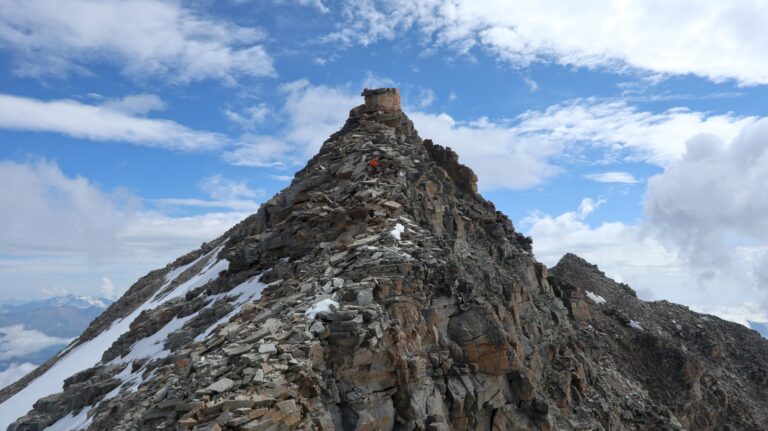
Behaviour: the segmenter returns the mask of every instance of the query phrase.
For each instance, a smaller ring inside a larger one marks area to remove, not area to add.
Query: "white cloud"
[[[523,80],[526,86],[529,88],[530,92],[535,93],[539,88],[539,84],[534,80],[528,77],[524,77]]]
[[[527,232],[534,240],[534,249],[537,259],[552,267],[566,252],[573,252],[593,263],[598,263],[609,275],[631,281],[639,281],[643,287],[650,284],[643,278],[647,275],[654,279],[664,279],[669,276],[668,282],[674,283],[680,274],[671,274],[681,270],[676,267],[677,257],[656,241],[647,237],[641,227],[629,225],[619,222],[603,223],[593,228],[585,221],[599,205],[593,200],[586,198],[581,201],[577,210],[554,216],[537,212],[532,213],[522,221],[522,226],[527,227]],[[667,275],[660,278],[658,272],[662,272]]]
[[[747,302],[738,306],[701,306],[693,307],[693,310],[702,313],[714,315],[726,320],[732,321],[743,325],[749,328],[750,326],[749,322],[764,322],[768,321],[768,313],[764,307],[754,302]]]
[[[352,95],[347,91],[337,88],[320,85],[315,87],[305,80],[300,80],[284,85],[282,89],[287,96],[284,109],[290,118],[285,139],[290,143],[298,148],[302,156],[306,158],[314,155],[319,149],[323,141],[340,128],[346,120],[350,109],[361,104],[361,99],[359,94]]]
[[[0,191],[0,207],[8,209],[0,212],[0,277],[3,281],[0,297],[11,297],[21,294],[32,295],[44,288],[51,296],[66,291],[95,296],[100,294],[104,276],[115,286],[129,286],[140,276],[218,236],[254,211],[258,204],[247,199],[256,199],[260,193],[233,181],[232,193],[217,188],[229,183],[224,179],[206,181],[210,192],[220,197],[235,197],[243,206],[233,211],[219,211],[187,216],[174,216],[142,208],[142,199],[120,192],[106,193],[84,177],[69,177],[54,164],[42,161],[25,164],[5,161],[0,163],[0,182],[5,185]],[[217,207],[236,206],[232,201],[217,202]],[[22,293],[17,286],[26,286]]]
[[[0,128],[13,130],[60,133],[76,138],[98,141],[126,142],[138,145],[185,151],[206,150],[220,148],[228,142],[228,138],[216,133],[193,130],[170,120],[152,119],[134,115],[158,108],[163,103],[158,98],[150,96],[131,97],[101,105],[91,105],[72,100],[57,100],[47,101],[4,94],[0,94]]]
[[[596,201],[590,198],[583,198],[579,205],[579,206],[575,215],[577,218],[582,220],[592,213],[598,208],[606,202],[606,199],[600,198]]]
[[[533,212],[521,222],[520,226],[534,239],[533,248],[537,259],[552,267],[566,252],[572,252],[599,266],[608,276],[632,286],[643,299],[664,299],[688,305],[697,310],[722,316],[726,318],[722,312],[715,312],[716,308],[741,309],[751,302],[759,302],[767,296],[756,286],[749,270],[752,263],[747,250],[741,249],[732,250],[740,256],[738,263],[713,276],[710,283],[702,283],[700,268],[692,264],[681,250],[667,243],[647,221],[636,224],[628,224],[621,222],[605,222],[592,226],[588,222],[589,217],[597,208],[594,201],[584,199],[577,210],[555,215]],[[754,318],[760,317],[759,313],[751,312],[742,315]],[[762,306],[763,314],[768,307]]]
[[[220,175],[215,175],[204,178],[200,183],[200,186],[211,198],[219,200],[235,200],[243,198],[255,198],[263,195],[263,191],[258,191],[251,189],[246,180],[236,181],[230,180]]]
[[[605,183],[637,184],[638,180],[630,173],[626,172],[614,171],[606,172],[590,174],[585,175],[585,177],[596,182]]]
[[[364,88],[373,88],[394,87],[398,87],[398,82],[392,79],[386,77],[382,77],[377,75],[370,71],[367,71],[361,85]]]
[[[249,134],[242,136],[238,147],[224,153],[222,158],[232,164],[246,166],[264,166],[283,167],[301,163],[316,153],[324,140],[343,125],[351,108],[361,104],[360,96],[345,88],[312,85],[308,80],[304,79],[281,85],[281,91],[286,97],[281,111],[286,119],[282,132],[275,136],[265,136]],[[369,74],[366,81],[382,80]]]
[[[746,85],[768,83],[768,53],[764,48],[768,30],[762,23],[768,22],[768,9],[758,2],[739,0],[725,3],[688,0],[674,0],[661,5],[651,2],[611,2],[597,1],[576,3],[563,0],[544,2],[529,0],[516,1],[490,0],[398,0],[394,1],[346,0],[344,7],[345,20],[338,23],[338,31],[329,36],[329,40],[366,45],[382,39],[392,39],[415,28],[427,43],[450,47],[463,54],[478,46],[517,67],[524,67],[536,62],[548,62],[592,68],[600,67],[621,70],[628,66],[662,74],[696,74],[716,81],[732,78]]]
[[[252,130],[265,121],[271,111],[267,105],[263,103],[245,108],[242,112],[237,112],[227,109],[224,112],[227,118],[244,129],[248,130]]]
[[[118,297],[117,291],[110,279],[106,277],[102,277],[100,283],[100,289],[102,297],[109,299],[117,299]]]
[[[434,139],[436,143],[452,147],[460,154],[463,162],[480,173],[480,186],[484,189],[505,188],[520,189],[538,185],[562,171],[561,162],[568,158],[581,163],[594,163],[583,156],[585,149],[596,148],[603,151],[607,162],[615,162],[624,159],[647,162],[664,166],[680,158],[685,150],[684,141],[698,133],[708,132],[727,139],[736,135],[742,127],[755,121],[754,117],[737,117],[730,114],[714,115],[677,108],[658,113],[641,111],[623,102],[601,102],[591,99],[578,99],[563,104],[553,105],[541,111],[528,111],[510,121],[493,121],[483,118],[470,122],[457,121],[445,113],[437,115],[420,112],[410,114],[422,137]]]
[[[130,116],[137,115],[144,115],[153,111],[160,111],[166,109],[166,104],[161,98],[156,95],[150,94],[141,94],[122,97],[124,98],[104,101],[101,106],[106,109],[123,113]]]
[[[23,255],[50,253],[89,248],[97,252],[109,246],[113,240],[109,237],[116,229],[119,223],[115,216],[122,212],[122,206],[131,204],[102,192],[83,177],[66,177],[57,166],[44,162],[37,162],[30,165],[4,161],[0,163],[0,182],[5,185],[0,190],[0,207],[8,209],[0,213],[0,254]]]
[[[144,0],[134,2],[115,0],[90,1],[80,0],[6,0],[0,12],[0,48],[11,51],[16,64],[15,73],[22,76],[58,76],[71,72],[92,73],[87,67],[96,59],[119,67],[124,75],[136,78],[152,76],[178,83],[185,83],[205,79],[216,79],[231,84],[240,76],[271,76],[275,75],[271,58],[260,43],[265,37],[261,29],[242,27],[208,17],[184,7],[176,1]]]
[[[763,119],[744,127],[738,135],[729,142],[712,135],[697,135],[686,142],[686,151],[681,159],[667,167],[664,172],[649,179],[644,206],[644,212],[649,222],[662,238],[680,250],[700,272],[704,280],[720,274],[729,274],[746,263],[751,263],[752,267],[745,268],[755,286],[768,291],[768,281],[764,276],[763,265],[768,257],[768,191],[765,180],[768,176],[768,119]]]
[[[519,189],[535,186],[561,172],[561,168],[549,163],[550,159],[558,156],[563,149],[566,142],[548,138],[543,132],[536,136],[521,136],[517,127],[491,121],[485,118],[470,122],[460,122],[445,114],[436,115],[417,112],[409,114],[422,137],[433,139],[435,143],[453,148],[460,156],[460,161],[480,173],[479,183],[482,189],[507,188]]]
[[[48,347],[67,344],[72,340],[70,339],[49,336],[39,331],[25,329],[22,324],[5,327],[0,328],[0,360],[7,360],[16,357],[20,357],[37,352]]]
[[[518,117],[519,123],[517,128],[523,137],[534,137],[538,139],[581,143],[603,148],[615,152],[628,151],[632,159],[651,163],[663,166],[680,158],[685,151],[685,141],[696,134],[708,133],[728,139],[736,135],[742,127],[755,121],[756,117],[741,117],[731,114],[711,115],[703,112],[691,111],[685,108],[673,108],[657,113],[642,111],[622,101],[600,101],[593,99],[577,99],[561,104],[553,105],[542,111],[528,111]]]
[[[327,13],[330,11],[321,0],[275,0],[275,3],[281,4],[282,3],[287,3],[291,2],[296,3],[302,6],[315,8],[322,13]],[[238,2],[246,2],[251,0],[235,0]]]
[[[237,181],[230,180],[220,175],[214,175],[202,179],[198,186],[210,197],[211,200],[191,198],[175,198],[155,199],[151,201],[157,203],[163,206],[181,206],[207,208],[225,208],[237,211],[249,211],[254,212],[259,209],[260,204],[255,199],[263,197],[266,191],[262,189],[255,190],[251,188],[245,180]]]
[[[283,168],[296,162],[296,154],[290,154],[293,149],[291,144],[281,139],[270,136],[265,136],[253,134],[245,134],[240,137],[237,147],[224,152],[221,157],[226,162],[238,166],[263,167],[270,167]]]
[[[8,368],[0,372],[0,389],[1,389],[13,383],[21,378],[36,368],[37,368],[37,365],[30,363],[12,363]]]
[[[433,104],[436,99],[436,95],[434,91],[430,88],[420,88],[419,93],[418,99],[418,104],[419,108],[423,109]]]
[[[230,212],[214,212],[191,216],[173,217],[157,212],[144,212],[128,223],[117,233],[121,253],[141,253],[144,257],[140,262],[149,265],[149,269],[159,266],[158,262],[169,261],[200,246],[201,243],[214,239],[245,218],[253,212],[228,211]]]

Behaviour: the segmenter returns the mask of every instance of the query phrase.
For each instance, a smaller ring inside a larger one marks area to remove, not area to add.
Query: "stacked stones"
[[[510,220],[477,193],[477,176],[451,150],[421,139],[400,109],[397,89],[364,90],[365,104],[353,109],[344,127],[329,138],[288,187],[263,205],[259,211],[198,252],[138,283],[114,308],[123,314],[129,303],[154,295],[167,273],[220,246],[219,257],[229,260],[229,268],[212,281],[143,315],[104,355],[101,365],[70,378],[63,392],[39,401],[31,412],[11,426],[12,430],[42,429],[66,415],[88,407],[89,428],[95,430],[392,430],[715,429],[729,419],[741,429],[757,429],[766,421],[766,400],[748,396],[768,381],[768,348],[747,330],[698,321],[694,313],[672,310],[668,318],[680,323],[651,325],[653,307],[636,299],[630,288],[615,284],[590,265],[570,255],[550,273],[531,256],[531,240],[516,232]],[[121,367],[109,361],[123,357],[136,342],[160,330],[170,319],[196,315],[164,341],[168,357],[140,359]],[[255,277],[266,286],[259,300],[242,304],[233,301],[210,302]],[[650,377],[664,378],[640,361],[668,358],[683,368],[677,372],[664,367],[677,385],[670,393]],[[710,341],[731,336],[754,345],[749,355],[736,355],[736,344]],[[697,358],[700,353],[731,360],[710,366]],[[193,265],[180,275],[173,285],[187,281],[201,270]],[[688,342],[692,325],[701,325],[701,342]],[[608,298],[608,305],[590,301],[588,292]],[[732,382],[717,383],[727,366]],[[381,163],[378,171],[366,169],[373,157]],[[751,363],[749,371],[741,372],[733,366]],[[140,376],[122,384],[122,375]],[[642,320],[644,331],[630,325]]]

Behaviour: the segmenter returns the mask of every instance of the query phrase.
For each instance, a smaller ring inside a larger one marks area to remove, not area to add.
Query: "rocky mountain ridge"
[[[516,232],[511,221],[477,193],[477,176],[451,150],[422,139],[400,107],[397,89],[364,90],[365,104],[354,108],[342,130],[332,135],[287,188],[265,203],[257,212],[214,241],[143,278],[94,322],[73,345],[30,376],[0,392],[0,416],[25,414],[8,422],[8,430],[75,429],[290,430],[657,430],[763,429],[768,420],[768,344],[754,331],[665,302],[640,302],[630,287],[611,281],[594,266],[570,254],[550,270],[534,260],[530,239]]]

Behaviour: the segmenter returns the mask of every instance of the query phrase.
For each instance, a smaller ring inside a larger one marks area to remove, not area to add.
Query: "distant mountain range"
[[[32,329],[54,337],[72,338],[78,336],[90,322],[112,303],[110,299],[70,295],[65,295],[16,305],[4,304],[0,307],[0,328],[21,324],[26,329]]]
[[[17,379],[34,366],[41,364],[54,355],[82,332],[94,318],[100,314],[113,302],[109,299],[84,296],[66,295],[26,302],[12,301],[0,304],[0,387],[6,386]]]

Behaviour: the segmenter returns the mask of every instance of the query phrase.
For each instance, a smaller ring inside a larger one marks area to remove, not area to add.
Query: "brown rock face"
[[[364,98],[366,111],[371,112],[382,111],[390,113],[396,113],[401,111],[401,102],[398,88],[381,88],[379,89],[364,89],[361,94]]]
[[[195,253],[145,277],[88,330],[81,343],[99,335],[111,323],[145,304],[139,318],[104,352],[101,363],[67,380],[62,392],[45,397],[9,428],[14,431],[43,429],[59,420],[86,413],[88,430],[511,430],[762,430],[768,421],[768,344],[753,331],[664,302],[641,302],[629,287],[609,280],[594,266],[570,254],[550,270],[533,258],[530,239],[516,232],[511,221],[476,191],[477,176],[451,150],[421,139],[408,118],[400,110],[397,89],[364,90],[366,103],[353,109],[343,129],[332,135],[287,188],[262,205],[259,211]],[[147,346],[149,340],[162,344],[165,352],[140,358],[133,346]],[[381,164],[377,171],[366,168],[374,156]],[[20,384],[0,394],[8,399]],[[168,301],[145,302],[168,295]]]

